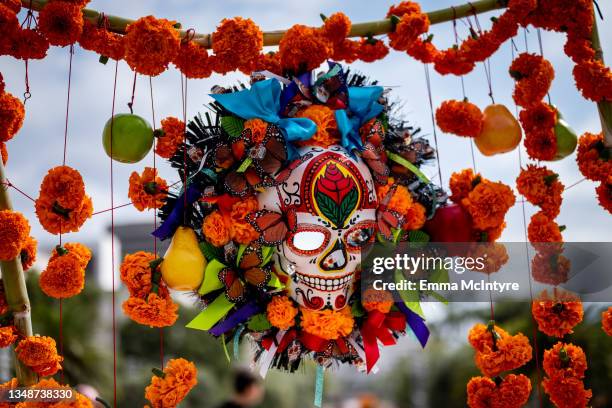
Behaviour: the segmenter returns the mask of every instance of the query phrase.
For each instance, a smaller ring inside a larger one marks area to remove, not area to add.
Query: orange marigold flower
[[[158,376],[156,375],[152,377],[150,385],[145,388],[145,398],[151,402],[151,408],[174,408],[180,403],[197,383],[197,370],[195,364],[184,359],[170,359],[163,371],[163,375]]]
[[[526,108],[541,101],[548,92],[554,77],[554,69],[549,61],[538,55],[526,53],[522,53],[513,61],[510,67],[510,75],[517,81],[514,92],[513,98],[517,105],[521,106]]]
[[[492,56],[499,48],[503,42],[496,34],[494,30],[481,32],[476,38],[470,36],[461,43],[459,50],[462,55],[464,55],[467,60],[476,62],[483,61]]]
[[[570,378],[557,377],[544,379],[542,383],[545,391],[548,394],[551,401],[558,408],[582,408],[587,407],[592,394],[592,390],[586,390],[583,382],[576,378]]]
[[[14,259],[19,256],[22,249],[28,240],[30,232],[30,226],[28,221],[21,213],[8,210],[0,210],[0,260],[7,261]]]
[[[244,133],[247,139],[248,140],[255,144],[259,144],[262,143],[266,135],[268,127],[268,123],[260,119],[256,118],[254,119],[250,119],[244,122],[244,129],[246,132]]]
[[[86,246],[80,243],[67,243],[62,246],[64,247],[59,246],[55,248],[52,252],[49,262],[50,262],[63,255],[69,253],[77,257],[79,261],[80,267],[84,270],[86,269],[89,262],[91,260],[92,254],[91,250]]]
[[[555,290],[553,298],[549,297],[548,293],[545,289],[537,299],[532,302],[532,314],[538,325],[539,330],[549,336],[561,338],[568,334],[573,333],[573,328],[583,320],[583,308],[581,300],[568,292]]]
[[[37,373],[42,376],[49,376],[54,374],[61,369],[61,362],[63,358],[57,354],[56,342],[52,338],[44,336],[31,336],[21,340],[15,349],[15,353],[20,361]]]
[[[263,33],[259,27],[249,18],[246,19],[239,17],[228,19],[223,19],[212,36],[212,48],[215,54],[217,61],[216,71],[220,73],[225,73],[233,70],[237,68],[246,73],[251,73],[263,47]]]
[[[358,59],[370,63],[375,61],[380,60],[387,56],[389,52],[388,48],[383,41],[375,39],[369,40],[371,39],[362,38],[359,44],[358,55]]]
[[[0,3],[0,26],[2,29],[4,39],[10,41],[14,33],[18,31],[20,27],[19,21],[17,17],[16,12],[12,9],[10,5]]]
[[[353,331],[354,321],[350,308],[346,307],[340,310],[331,310],[329,309],[317,311],[304,308],[301,308],[301,328],[306,332],[326,340],[335,340],[339,338],[347,336]]]
[[[64,209],[72,209],[78,207],[83,202],[85,195],[85,186],[82,177],[78,171],[68,166],[59,166],[49,170],[47,174],[42,181],[40,189],[40,198],[45,197],[52,200]]]
[[[291,27],[284,35],[279,44],[279,55],[282,66],[284,70],[290,70],[295,73],[299,73],[312,70],[320,66],[330,55],[332,51],[331,44],[316,29],[298,24]]]
[[[603,133],[595,134],[586,132],[579,138],[577,152],[577,162],[580,170],[584,177],[594,181],[605,181],[608,177],[612,176],[612,161],[606,155],[606,149],[604,143]]]
[[[467,74],[473,70],[475,66],[474,61],[468,59],[465,54],[458,49],[450,48],[435,55],[434,68],[441,75],[453,74],[458,76]]]
[[[483,115],[480,109],[475,105],[467,101],[448,100],[450,101],[444,101],[436,111],[436,122],[440,129],[445,132],[467,137],[476,137],[481,133],[483,121]]]
[[[98,26],[86,21],[83,28],[83,31],[79,40],[79,44],[85,49],[95,52],[103,56],[116,60],[120,60],[124,58],[125,50],[124,36],[108,31],[108,29],[103,26]]]
[[[120,277],[122,281],[126,286],[130,294],[130,296],[140,298],[146,298],[152,289],[152,275],[151,264],[156,258],[155,254],[143,251],[139,251],[132,254],[126,255],[120,267]]]
[[[604,331],[608,336],[612,336],[612,306],[602,313],[602,327]]]
[[[406,50],[407,54],[419,61],[426,64],[432,63],[438,59],[440,52],[432,43],[431,41],[424,41],[418,37]]]
[[[425,223],[426,219],[426,209],[421,203],[415,202],[407,211],[404,215],[404,223],[401,227],[405,230],[417,230],[423,227]]]
[[[270,302],[268,303],[266,312],[268,320],[272,326],[276,327],[282,330],[287,330],[295,325],[295,318],[298,314],[298,310],[294,305],[291,299],[283,295],[281,296],[274,296]]]
[[[558,285],[567,282],[569,278],[568,273],[572,263],[565,257],[554,251],[544,251],[546,252],[537,253],[532,260],[531,267],[533,277],[535,281],[542,283],[553,285]]]
[[[392,6],[388,12],[387,17],[395,16],[401,19],[395,26],[393,32],[389,33],[390,45],[393,49],[400,51],[405,51],[421,34],[426,33],[429,29],[429,19],[427,15],[421,12],[420,6],[417,2],[405,1],[398,7]],[[392,14],[398,12],[401,14]]]
[[[583,97],[597,102],[606,101],[612,101],[612,73],[609,68],[605,64],[598,60],[592,59],[593,60],[584,61],[576,65],[573,70],[573,73],[577,88],[582,92]]]
[[[173,60],[174,65],[188,78],[208,78],[212,73],[212,68],[209,59],[207,49],[191,41],[182,40],[177,56]]]
[[[342,43],[349,34],[352,26],[350,19],[343,13],[337,12],[325,19],[323,27],[321,29],[321,34],[333,44],[338,44]]]
[[[327,148],[328,147],[334,144],[339,144],[340,138],[334,110],[324,105],[313,104],[298,112],[296,116],[310,119],[317,125],[317,130],[311,139],[299,142],[296,143],[301,146],[315,145]]]
[[[581,347],[575,345],[558,342],[550,349],[544,351],[543,368],[547,375],[552,378],[559,377],[583,379],[587,368],[587,363],[586,356]]]
[[[19,13],[21,9],[21,1],[19,0],[0,0],[0,4],[4,5],[15,13]]]
[[[168,185],[166,181],[157,175],[157,169],[146,166],[143,172],[140,176],[136,171],[132,173],[129,180],[129,189],[128,196],[137,210],[142,212],[146,209],[161,208],[164,204],[167,194]]]
[[[8,152],[7,148],[6,143],[2,142],[0,142],[0,155],[3,165],[6,165],[8,161]]]
[[[554,221],[541,211],[532,216],[528,229],[528,237],[530,242],[535,243],[553,243],[562,242],[563,239],[560,227]]]
[[[13,344],[17,340],[18,336],[17,329],[13,326],[7,326],[5,327],[0,327],[0,348],[5,348]]]
[[[214,211],[205,217],[203,223],[202,232],[208,242],[217,247],[221,247],[227,244],[230,239],[230,230],[226,224],[223,216],[218,211]]]
[[[85,271],[82,267],[82,260],[78,254],[72,252],[68,252],[63,255],[57,256],[48,262],[47,268],[40,274],[39,284],[43,292],[48,296],[60,299],[73,297],[78,294],[83,290],[85,282]]]
[[[143,299],[130,296],[122,305],[124,312],[129,318],[137,323],[153,327],[165,327],[172,326],[176,321],[178,317],[177,313],[178,309],[178,305],[174,303],[169,295],[161,297],[155,293],[150,293],[146,299]]]
[[[248,244],[259,237],[258,233],[246,219],[246,216],[258,210],[258,202],[256,198],[252,196],[233,204],[230,214],[230,238],[240,244]]]
[[[6,314],[9,310],[9,306],[6,299],[4,285],[2,279],[0,279],[0,315],[2,315]]]
[[[33,236],[29,236],[23,245],[20,253],[20,257],[23,271],[27,271],[32,267],[36,260],[37,252],[37,241]]]
[[[6,142],[14,137],[19,130],[20,130],[24,120],[25,112],[24,105],[20,100],[9,93],[5,92],[0,95],[0,142]]]
[[[21,28],[13,35],[11,48],[9,54],[15,58],[24,60],[35,59],[43,59],[47,54],[50,45],[48,40],[36,29]]]
[[[497,272],[501,269],[502,266],[506,264],[509,258],[505,245],[494,242],[489,242],[485,243],[480,243],[470,250],[469,255],[475,259],[480,258],[484,259],[483,263],[484,267],[475,271],[489,274]],[[497,236],[493,241],[498,238]],[[491,239],[490,235],[488,239]]]
[[[268,53],[260,55],[256,62],[255,70],[262,71],[267,70],[278,75],[282,75],[282,68],[280,62],[279,54],[274,52],[268,52]]]
[[[540,206],[545,214],[552,218],[556,217],[559,213],[560,206],[562,202],[562,194],[564,190],[564,185],[558,180],[558,175],[544,166],[537,166],[528,164],[526,169],[521,169],[521,172],[517,179],[517,190],[531,203],[535,205]]]
[[[46,4],[39,14],[38,25],[39,30],[45,35],[51,45],[62,46],[73,44],[79,40],[83,30],[83,15],[80,7],[63,1],[54,1]]]
[[[36,213],[40,223],[46,231],[53,234],[73,232],[77,232],[87,219],[91,218],[93,211],[92,201],[90,197],[86,196],[80,206],[74,209],[66,209],[58,207],[57,203],[46,198],[39,197],[35,205]]]
[[[600,205],[609,212],[612,213],[612,175],[608,177],[607,183],[602,181],[596,189],[598,200]]]
[[[174,22],[164,19],[157,19],[152,16],[147,16],[139,19],[135,22],[128,25],[126,29],[125,42],[125,59],[129,66],[135,71],[144,75],[157,76],[165,70],[178,53],[180,45],[179,33],[174,27]]]
[[[174,117],[169,117],[161,120],[161,131],[157,130],[156,135],[159,134],[156,143],[155,152],[161,157],[168,159],[170,159],[185,140],[185,134],[186,128],[184,122]]]
[[[525,133],[525,137],[524,144],[530,157],[535,160],[552,160],[555,156],[557,152],[557,142],[554,130],[557,120],[557,111],[551,106],[543,102],[539,102],[520,112],[519,118]]]
[[[471,215],[474,225],[478,229],[485,230],[489,228],[494,228],[500,225],[504,222],[504,218],[507,212],[515,204],[515,198],[514,194],[510,188],[504,184],[499,182],[492,182],[488,180],[483,180],[460,202],[466,211]]]
[[[451,195],[450,197],[452,201],[459,204],[473,189],[482,179],[479,173],[474,174],[473,170],[468,168],[461,171],[453,173],[449,181],[449,186],[451,191]]]
[[[370,288],[364,292],[362,296],[361,303],[365,310],[369,312],[376,311],[386,314],[389,313],[394,304],[394,299],[391,293],[387,291]]]
[[[492,379],[484,377],[472,377],[467,385],[467,403],[470,408],[492,408],[494,405],[497,398],[497,388],[496,384]]]
[[[568,33],[567,40],[564,49],[565,52],[576,64],[592,60],[595,58],[595,51],[592,46],[590,39],[582,38],[577,37]]]
[[[333,48],[332,52],[330,56],[333,60],[339,61],[343,61],[347,63],[351,63],[357,60],[360,52],[361,44],[360,42],[348,39],[345,40],[337,44],[333,44]]]
[[[509,374],[498,384],[490,378],[482,377],[474,377],[469,381],[467,386],[468,404],[469,408],[519,408],[524,406],[528,401],[532,388],[529,378],[521,374],[517,375],[513,374]]]

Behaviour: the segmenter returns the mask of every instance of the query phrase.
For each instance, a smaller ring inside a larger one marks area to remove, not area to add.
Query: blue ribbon
[[[396,305],[401,312],[406,316],[406,322],[410,327],[420,343],[422,347],[426,346],[430,333],[430,332],[423,319],[417,314],[411,310],[402,302],[396,302]]]
[[[209,333],[215,336],[219,336],[231,330],[240,324],[246,322],[249,318],[257,313],[261,310],[259,306],[254,302],[249,302],[237,310],[224,320],[220,322],[210,329]]]
[[[161,240],[164,240],[173,236],[175,231],[181,224],[184,218],[184,213],[187,209],[185,203],[187,207],[199,199],[202,195],[201,191],[195,186],[193,185],[188,187],[186,192],[187,196],[186,200],[184,191],[177,199],[174,208],[167,218],[158,229],[157,229],[151,234],[153,235]]]
[[[315,386],[315,395],[313,403],[315,407],[320,408],[322,404],[324,389],[324,381],[325,367],[317,363],[316,373]]]
[[[378,101],[383,92],[383,88],[379,86],[373,86],[369,87],[349,87],[349,110],[337,110],[335,114],[338,127],[341,137],[341,143],[351,154],[354,149],[362,150],[363,144],[359,132],[360,127],[371,119],[376,117],[382,112],[384,108]]]
[[[251,88],[237,92],[222,94],[212,94],[211,96],[225,108],[234,114],[246,120],[256,118],[275,124],[283,130],[287,142],[303,141],[309,139],[315,134],[317,129],[315,123],[311,120],[307,118],[283,118],[279,117],[280,107],[281,84],[274,78],[254,83]],[[287,143],[287,147],[289,159],[294,159],[297,155],[297,150],[289,143]]]

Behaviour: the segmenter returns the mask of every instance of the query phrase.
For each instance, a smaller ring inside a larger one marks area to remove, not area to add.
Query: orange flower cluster
[[[243,72],[249,74],[255,69],[257,60],[263,48],[263,33],[257,25],[250,19],[244,19],[240,17],[236,17],[231,19],[223,19],[217,29],[213,34],[212,47],[215,54],[213,57],[214,70],[219,73],[223,74],[234,70],[237,68]]]
[[[21,250],[20,255],[22,266],[23,271],[29,270],[34,264],[36,260],[37,254],[37,241],[33,236],[29,236],[23,246]]]
[[[480,243],[471,248],[469,252],[469,257],[484,259],[484,267],[476,272],[478,272],[489,274],[497,272],[508,262],[509,258],[505,245],[494,242],[487,242],[485,243]],[[493,241],[499,238],[500,234],[494,235],[490,233],[488,235],[488,241]]]
[[[586,390],[582,381],[584,377],[587,366],[586,356],[581,348],[572,344],[566,344],[559,342],[550,349],[544,352],[543,366],[547,377],[543,381],[543,386],[545,391],[556,406],[560,408],[586,407],[592,395],[591,390]]]
[[[41,274],[39,282],[42,291],[49,296],[60,299],[73,297],[77,295],[83,290],[85,282],[85,270],[91,258],[91,251],[83,245],[78,243],[69,244],[64,247],[57,247],[54,251],[45,270]]]
[[[559,213],[562,200],[562,194],[564,190],[564,186],[559,180],[558,175],[544,166],[537,166],[528,164],[526,169],[522,169],[516,181],[517,185],[517,190],[532,204],[540,207],[545,215],[551,218],[555,218]]]
[[[505,371],[516,369],[522,366],[531,360],[532,356],[532,350],[528,338],[521,333],[512,336],[504,330],[490,322],[489,325],[477,324],[470,330],[468,337],[469,342],[476,351],[475,358],[476,364],[483,374],[489,377],[494,377]]]
[[[25,114],[24,106],[22,102],[11,94],[3,91],[0,94],[0,142],[6,142],[13,138],[22,127]]]
[[[447,133],[452,133],[459,136],[470,137],[476,137],[481,133],[483,124],[483,115],[480,109],[475,105],[467,101],[448,100],[443,102],[436,111],[436,123],[441,130]]]
[[[597,102],[606,101],[612,101],[612,73],[609,67],[605,66],[603,62],[595,59],[581,62],[575,66],[573,72],[577,87],[582,93],[583,97]]]
[[[579,298],[568,292],[555,290],[553,297],[549,297],[548,293],[545,289],[537,299],[532,302],[532,314],[538,325],[539,330],[549,336],[561,338],[568,334],[573,333],[573,328],[583,320],[583,308],[582,303]]]
[[[519,115],[520,121],[525,132],[524,144],[528,154],[533,160],[542,160],[546,161],[553,160],[557,152],[557,141],[554,128],[557,122],[558,114],[555,108],[543,102],[533,103],[528,109],[522,110]]]
[[[10,47],[6,52],[7,54],[12,56],[17,59],[25,60],[34,59],[42,59],[46,57],[47,51],[50,45],[46,37],[41,33],[39,29],[35,29],[20,27],[13,35],[0,40],[0,54],[3,47],[1,43],[3,41]]]
[[[260,119],[257,118],[253,119],[249,119],[244,122],[244,128],[243,135],[245,135],[248,141],[254,144],[258,144],[262,143],[266,135],[268,127],[268,123]]]
[[[426,210],[424,206],[414,200],[409,190],[404,185],[396,185],[393,194],[387,205],[388,209],[395,211],[403,217],[403,221],[402,228],[405,230],[417,230],[423,227],[426,220]],[[382,186],[377,186],[377,195],[380,203],[383,201],[395,183],[394,178],[389,178],[386,185]]]
[[[4,166],[6,166],[6,165],[8,161],[8,152],[7,148],[6,143],[2,142],[0,142],[0,157]]]
[[[556,285],[567,282],[569,277],[568,275],[571,265],[569,260],[557,251],[543,251],[537,253],[532,260],[531,265],[531,270],[534,280],[545,284]]]
[[[174,22],[164,19],[157,19],[152,16],[147,16],[139,19],[135,22],[128,25],[126,29],[125,42],[125,60],[132,69],[141,74],[145,75],[156,76],[163,72],[178,54],[180,43],[179,35]]]
[[[124,59],[125,51],[124,36],[111,32],[102,24],[98,26],[89,22],[85,22],[81,36],[79,39],[79,43],[84,49],[96,52],[102,56],[110,58],[118,61]]]
[[[406,51],[410,45],[422,35],[428,31],[430,24],[428,16],[422,12],[419,3],[408,1],[404,1],[398,6],[392,6],[387,14],[387,18],[395,17],[399,17],[399,22],[396,23],[393,32],[389,33],[390,45],[393,49],[400,51]]]
[[[151,402],[151,408],[174,408],[185,398],[190,391],[197,383],[197,370],[195,364],[184,359],[183,358],[169,360],[162,374],[153,376],[150,385],[145,388],[145,398]]]
[[[332,145],[340,143],[340,136],[335,117],[335,111],[325,105],[313,104],[298,112],[296,116],[298,117],[311,119],[317,126],[317,131],[308,141],[296,143],[299,145],[315,145],[327,148]]]
[[[470,408],[519,408],[525,406],[529,399],[532,389],[531,382],[529,378],[522,374],[517,375],[513,374],[509,374],[498,384],[492,379],[485,377],[474,377],[468,382],[467,389],[467,403]]]
[[[157,169],[146,166],[141,175],[136,172],[132,173],[129,179],[129,187],[128,196],[137,210],[142,212],[146,209],[161,208],[164,204],[167,194],[168,185],[166,181],[157,175]]]
[[[392,293],[382,290],[378,290],[370,288],[363,293],[361,301],[362,305],[366,311],[370,312],[374,311],[378,311],[385,314],[389,313],[395,302]]]
[[[182,121],[174,117],[169,117],[162,120],[161,123],[162,128],[156,132],[157,138],[155,149],[155,153],[161,157],[169,160],[175,153],[179,147],[185,140],[185,123]]]
[[[73,44],[78,41],[82,34],[84,22],[82,13],[81,6],[62,1],[53,1],[46,4],[44,8],[40,11],[38,20],[40,33],[44,34],[51,45],[60,46],[65,46]]]
[[[608,336],[612,336],[612,306],[602,313],[602,327],[604,331]]]
[[[258,210],[258,200],[253,196],[249,196],[242,200],[236,202],[231,205],[231,209],[227,213],[217,210],[213,211],[205,217],[202,228],[203,234],[208,242],[217,247],[221,247],[227,244],[230,240],[234,240],[239,244],[248,244],[256,240],[260,235],[247,220],[248,215]]]
[[[516,104],[524,108],[528,108],[532,105],[539,102],[545,97],[549,90],[554,76],[554,70],[551,63],[541,56],[527,53],[522,53],[513,61],[510,67],[510,74],[516,81],[513,97]]]
[[[290,298],[286,296],[283,295],[279,296],[274,296],[269,304],[268,302],[266,313],[268,320],[272,326],[279,328],[281,330],[287,330],[295,325],[295,318],[298,314],[298,310]]]
[[[173,62],[176,67],[188,78],[208,78],[212,73],[211,60],[206,49],[200,46],[187,38],[183,38],[178,52]]]
[[[28,240],[30,232],[30,226],[26,218],[21,213],[8,210],[0,210],[0,260],[7,261],[14,259],[20,255],[22,249],[26,244]]]
[[[85,195],[84,183],[79,172],[67,166],[60,166],[50,170],[43,180],[41,185],[39,197],[36,201],[35,205],[37,217],[44,229],[53,234],[78,231],[87,219],[91,217],[93,210],[91,198]]]
[[[52,338],[44,336],[30,336],[20,341],[15,350],[18,359],[24,364],[29,367],[35,372],[41,376],[51,376],[61,369],[61,363],[63,358],[57,354],[56,342]]]
[[[612,214],[612,175],[608,177],[607,181],[602,181],[600,185],[596,188],[596,192],[598,197],[599,204],[605,209]]]
[[[340,310],[331,310],[329,309],[317,311],[305,308],[301,308],[301,327],[303,331],[326,340],[335,340],[339,338],[348,336],[353,331],[354,321],[353,316],[349,307],[346,307]]]
[[[120,276],[122,281],[128,289],[130,296],[123,304],[124,313],[135,322],[153,327],[164,327],[171,326],[176,322],[178,307],[172,300],[169,292],[161,279],[161,275],[155,263],[156,256],[151,253],[140,251],[133,254],[127,254],[120,268]]]
[[[562,242],[563,239],[561,233],[561,229],[554,220],[547,216],[544,212],[540,211],[532,216],[528,229],[528,240],[537,246],[538,243],[557,243]],[[544,252],[546,246],[542,246]],[[557,247],[552,245],[549,247]]]
[[[332,50],[330,42],[317,29],[297,24],[288,29],[279,43],[279,56],[282,68],[297,73],[312,70],[319,67],[329,56]]]
[[[578,166],[583,176],[592,181],[606,181],[612,174],[612,161],[607,155],[603,133],[595,134],[586,132],[579,139],[577,150],[577,160]]]
[[[227,244],[230,240],[230,231],[225,222],[224,218],[219,211],[213,211],[204,218],[202,232],[208,242],[217,247],[221,247]]]
[[[18,336],[18,332],[15,326],[7,326],[5,327],[0,327],[0,348],[5,348],[13,344],[17,340]]]

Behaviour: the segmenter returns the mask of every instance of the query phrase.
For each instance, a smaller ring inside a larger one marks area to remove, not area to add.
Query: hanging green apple
[[[195,290],[199,288],[204,278],[204,272],[207,262],[199,247],[197,238],[195,233],[191,228],[185,227],[179,227],[173,236],[172,241],[163,259],[161,266],[162,277],[165,283],[172,289],[180,291],[186,291]]]
[[[563,118],[560,112],[557,111],[557,122],[554,129],[557,142],[557,152],[553,160],[560,160],[568,156],[574,152],[577,144],[577,136],[575,132]]]
[[[151,126],[145,119],[133,114],[118,114],[108,120],[104,128],[103,135],[103,143],[106,153],[115,160],[124,163],[135,163],[141,161],[150,151],[153,145],[153,130]],[[111,138],[112,140],[112,150],[111,147]]]
[[[499,104],[493,104],[486,107],[483,113],[483,125],[481,133],[474,139],[474,141],[478,149],[483,155],[488,156],[505,153],[514,150],[520,143],[522,136],[522,131],[519,123],[506,106]]]

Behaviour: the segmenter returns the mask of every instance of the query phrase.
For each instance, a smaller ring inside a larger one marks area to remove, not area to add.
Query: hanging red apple
[[[437,209],[432,219],[428,220],[423,229],[429,234],[431,242],[473,242],[475,235],[470,215],[458,204],[451,204]]]
[[[488,156],[504,153],[514,150],[520,143],[522,136],[522,131],[519,123],[506,106],[499,104],[493,104],[486,107],[483,113],[483,123],[482,132],[474,140],[478,149],[483,155]]]

